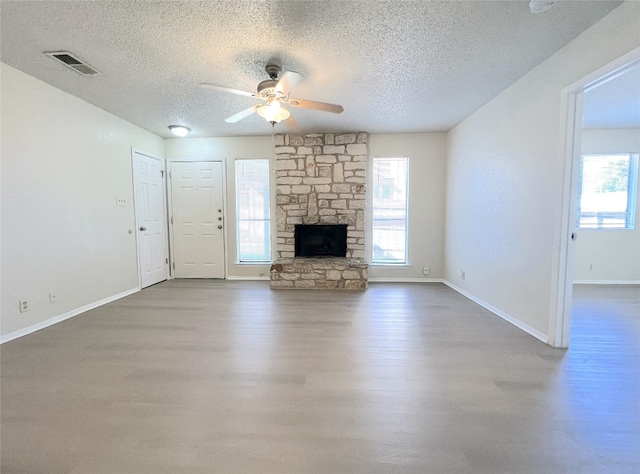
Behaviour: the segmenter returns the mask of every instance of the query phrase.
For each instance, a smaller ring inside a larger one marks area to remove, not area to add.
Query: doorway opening
[[[570,340],[571,316],[573,300],[573,285],[575,277],[576,240],[580,236],[577,226],[578,204],[578,194],[580,183],[580,163],[582,150],[583,118],[585,94],[618,78],[640,66],[640,47],[632,51],[567,87],[562,92],[563,116],[567,117],[564,139],[562,170],[564,178],[562,202],[562,212],[559,235],[560,240],[558,280],[555,302],[555,317],[549,332],[550,336],[549,343],[556,347],[568,347]]]

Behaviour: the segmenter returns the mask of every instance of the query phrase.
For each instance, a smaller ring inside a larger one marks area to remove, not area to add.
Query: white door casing
[[[164,160],[134,151],[133,155],[136,231],[138,250],[138,262],[140,287],[144,288],[165,280],[169,277],[167,227],[164,164]]]
[[[172,227],[174,248],[174,277],[179,278],[225,278],[225,274],[223,184],[223,169],[222,162],[171,162]]]
[[[579,183],[579,173],[578,173],[582,124],[582,105],[584,92],[618,76],[630,68],[640,63],[640,48],[636,48],[626,54],[562,89],[561,113],[565,120],[561,125],[561,145],[560,152],[562,158],[559,162],[559,172],[562,177],[563,191],[560,197],[560,210],[556,236],[558,244],[558,257],[553,259],[557,262],[557,273],[553,275],[551,302],[551,319],[549,329],[549,344],[555,347],[569,347],[574,273],[573,265],[575,249],[572,234],[576,232],[577,190]]]

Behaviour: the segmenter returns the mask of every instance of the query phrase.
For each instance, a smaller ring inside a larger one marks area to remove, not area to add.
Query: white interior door
[[[223,231],[224,227],[223,188],[223,171],[221,162],[171,162],[171,187],[173,219],[174,260],[175,268],[174,274],[176,278],[225,278]]]
[[[163,160],[134,152],[133,157],[136,225],[138,248],[138,262],[141,288],[144,288],[167,279],[169,275],[168,254],[167,223],[165,202],[164,169],[164,164]]]

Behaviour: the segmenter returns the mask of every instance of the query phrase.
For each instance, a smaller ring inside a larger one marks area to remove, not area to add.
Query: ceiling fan
[[[343,112],[343,107],[338,105],[290,97],[290,89],[299,83],[304,78],[301,74],[286,70],[278,80],[282,67],[272,64],[267,64],[266,71],[270,78],[259,83],[256,93],[248,92],[212,84],[204,83],[200,84],[201,87],[213,90],[251,97],[264,101],[224,119],[228,123],[235,123],[256,112],[272,124],[278,123],[290,117],[290,113],[283,105],[334,113],[338,114]]]

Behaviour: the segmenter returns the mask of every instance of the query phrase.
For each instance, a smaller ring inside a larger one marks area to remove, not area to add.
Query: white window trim
[[[410,158],[406,156],[386,157],[380,156],[372,157],[371,166],[371,179],[369,188],[370,200],[369,202],[371,210],[369,214],[369,231],[371,246],[369,250],[370,262],[370,266],[377,267],[393,267],[397,268],[404,267],[410,267],[409,230],[410,224],[409,220],[410,210],[409,208],[410,204]],[[405,262],[375,262],[373,255],[373,225],[374,219],[373,215],[374,185],[374,164],[376,160],[387,160],[406,161],[406,192],[405,215]]]
[[[629,157],[630,162],[629,167],[629,175],[627,199],[627,210],[625,218],[625,227],[585,227],[581,226],[581,218],[583,214],[580,209],[581,189],[578,198],[578,208],[576,216],[576,228],[582,231],[631,231],[635,229],[637,208],[636,210],[638,179],[638,164],[639,158],[638,153],[626,152],[616,152],[612,153],[583,153],[580,158],[581,164],[585,156],[624,156]],[[580,181],[583,179],[580,176]]]
[[[272,186],[271,179],[271,160],[267,158],[236,158],[234,161],[234,189],[235,193],[234,197],[235,201],[235,210],[236,214],[235,218],[236,236],[236,240],[235,244],[236,248],[235,265],[245,265],[249,266],[254,265],[261,265],[270,264],[273,251],[271,242],[273,237],[272,224],[273,209],[272,208],[272,195],[271,190]],[[266,240],[266,242],[269,253],[268,259],[256,260],[250,260],[240,259],[239,253],[240,249],[239,243],[240,239],[240,219],[238,192],[238,172],[237,163],[241,161],[263,161],[267,162],[268,170],[268,179],[269,193],[268,191],[269,203],[268,207],[270,218],[268,219],[269,223],[269,235]]]

